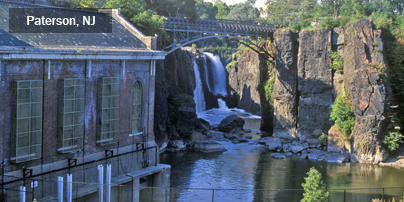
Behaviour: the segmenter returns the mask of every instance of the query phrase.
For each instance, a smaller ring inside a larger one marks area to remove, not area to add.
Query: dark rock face
[[[274,110],[273,133],[273,137],[292,138],[297,138],[297,116],[297,102],[296,98],[297,92],[297,62],[296,58],[297,54],[297,43],[296,36],[289,30],[280,30],[275,33],[275,69],[275,80],[273,89],[274,97]]]
[[[368,19],[362,19],[354,22],[354,31],[355,71],[353,71],[352,94],[352,98],[356,120],[354,128],[352,132],[352,149],[351,158],[353,162],[372,163],[378,163],[385,160],[389,155],[382,146],[380,140],[380,135],[384,132],[387,122],[386,115],[388,107],[387,99],[389,95],[389,86],[385,79],[381,78],[375,67],[376,64],[385,71],[383,51],[383,42],[380,31],[373,31],[372,26],[372,21]]]
[[[222,132],[231,133],[236,130],[238,130],[238,131],[242,129],[245,123],[245,121],[241,118],[236,115],[231,115],[223,119],[219,125],[219,130]]]
[[[298,89],[300,94],[297,123],[298,123],[298,138],[303,139],[310,138],[315,130],[323,130],[323,132],[329,131],[328,130],[326,123],[329,118],[328,108],[332,103],[332,70],[330,66],[331,42],[332,30],[323,28],[315,31],[302,31],[299,33],[300,43],[298,58]]]
[[[195,128],[196,117],[195,112],[195,106],[185,106],[175,105],[171,102],[173,98],[182,93],[185,93],[193,97],[193,92],[195,88],[195,77],[193,67],[192,55],[187,50],[178,50],[168,55],[164,61],[165,62],[157,61],[156,66],[156,76],[154,120],[154,131],[157,145],[161,147],[169,141],[170,136],[178,136],[178,134],[188,136],[191,134],[191,130]],[[193,125],[193,128],[188,129],[187,127]],[[169,118],[172,122],[168,122]]]
[[[345,93],[350,94],[352,90],[353,80],[354,77],[353,72],[355,69],[355,64],[354,45],[353,28],[351,27],[351,23],[349,23],[345,26],[344,37],[345,41],[344,56],[343,54],[344,62],[344,66],[343,70],[345,74],[344,73],[344,77]]]
[[[341,27],[337,27],[333,29],[332,38],[332,49],[334,52],[338,52],[343,58],[344,54],[344,48],[345,36],[344,29]],[[334,98],[339,94],[343,94],[344,78],[343,70],[337,70],[334,72],[333,79],[333,94]]]
[[[237,102],[237,108],[243,109],[253,114],[261,116],[261,110],[260,95],[256,87],[260,82],[260,60],[259,55],[255,52],[251,50],[247,50],[232,59],[237,61],[237,66],[230,66],[228,69],[229,77],[229,85],[232,91],[233,91],[239,96]]]

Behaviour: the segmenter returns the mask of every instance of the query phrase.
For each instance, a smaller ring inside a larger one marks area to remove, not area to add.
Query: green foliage
[[[229,71],[229,68],[232,67],[237,67],[238,62],[236,60],[232,60],[231,62],[226,65],[226,70]]]
[[[389,150],[390,151],[394,151],[399,148],[399,143],[404,143],[403,138],[404,136],[399,132],[389,132],[388,134],[384,136],[383,142],[387,147]]]
[[[230,11],[230,9],[225,2],[223,2],[220,0],[216,0],[215,2],[215,6],[216,6],[218,11],[217,12],[216,17],[215,15],[216,19],[225,19],[229,13]]]
[[[226,19],[232,20],[236,20],[250,22],[255,22],[258,20],[260,13],[258,9],[259,8],[254,7],[255,3],[256,0],[247,0],[244,2],[240,3],[231,5],[230,7],[230,11],[227,16]]]
[[[185,93],[183,93],[178,95],[177,95],[175,99],[174,98],[174,103],[177,104],[195,104],[194,100],[192,95],[189,95]]]
[[[386,69],[384,64],[382,63],[378,64],[378,65],[374,63],[370,63],[369,65],[373,67],[378,71],[376,72],[380,75],[379,76],[378,82],[380,83],[384,83],[387,77],[387,74],[385,70]]]
[[[212,3],[210,2],[206,2],[202,0],[196,0],[196,10],[199,17],[199,18],[204,19],[215,19],[216,16],[218,12],[218,8]]]
[[[327,191],[320,172],[316,169],[313,166],[308,173],[307,172],[308,177],[305,177],[305,183],[301,184],[304,189],[305,193],[303,193],[303,198],[300,202],[324,202],[328,201],[329,192]]]
[[[337,52],[331,51],[331,53],[330,57],[332,60],[330,65],[333,70],[343,69],[344,63],[343,57]]]
[[[273,97],[273,90],[275,78],[275,73],[274,75],[272,71],[272,75],[269,80],[266,81],[264,86],[265,94],[266,99],[269,100],[273,101],[274,100]]]
[[[324,141],[328,141],[328,135],[327,135],[324,133],[322,133],[318,138],[319,140]]]
[[[164,35],[165,34],[164,27],[164,17],[158,15],[154,13],[150,10],[148,10],[137,14],[133,16],[130,21],[140,30],[147,36],[153,36],[156,34],[160,36]]]
[[[355,115],[352,109],[350,98],[344,93],[338,95],[331,107],[330,119],[335,122],[336,125],[338,129],[342,132],[348,137],[351,133],[355,124]]]

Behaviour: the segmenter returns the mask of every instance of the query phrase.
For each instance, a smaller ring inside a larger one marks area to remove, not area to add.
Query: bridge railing
[[[246,31],[253,32],[259,32],[260,34],[267,33],[272,33],[276,31],[276,26],[258,24],[239,21],[219,20],[221,21],[215,20],[199,19],[192,22],[188,18],[169,17],[165,22],[165,27],[170,31],[172,29],[197,30],[202,28],[217,29],[217,31],[234,30]]]

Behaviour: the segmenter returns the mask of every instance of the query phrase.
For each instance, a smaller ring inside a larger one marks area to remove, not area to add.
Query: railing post
[[[25,196],[26,192],[25,194],[26,190],[26,187],[24,186],[20,186],[20,202],[26,202],[26,194]]]
[[[98,165],[98,169],[99,173],[98,177],[99,177],[98,193],[99,197],[99,202],[103,202],[103,177],[104,169],[102,164],[100,165]]]
[[[344,189],[344,202],[346,201],[346,189]]]
[[[385,188],[383,187],[382,191],[383,189],[382,196],[382,201],[384,201],[384,192]]]
[[[212,202],[214,202],[214,193],[215,189],[212,189]]]
[[[72,174],[67,174],[67,202],[72,202],[72,180],[73,182],[72,178]]]
[[[58,178],[58,202],[63,202],[63,178],[64,177],[60,176]]]
[[[111,164],[107,164],[107,168],[106,181],[107,186],[106,193],[106,202],[110,202],[111,188]]]

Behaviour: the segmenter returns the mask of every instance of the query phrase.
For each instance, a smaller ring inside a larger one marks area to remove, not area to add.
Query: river
[[[277,159],[270,157],[271,152],[267,150],[265,146],[247,143],[234,144],[229,141],[221,142],[227,150],[226,152],[212,153],[204,153],[187,151],[172,153],[163,153],[160,158],[161,162],[172,166],[171,171],[171,187],[174,188],[171,193],[171,201],[212,201],[212,190],[191,190],[186,188],[231,189],[244,189],[242,190],[214,190],[214,201],[246,201],[300,201],[303,191],[282,190],[272,190],[274,189],[301,189],[307,172],[313,166],[321,172],[327,188],[331,189],[389,187],[404,187],[404,169],[399,169],[369,164],[348,163],[338,164],[302,159],[297,155],[283,159]],[[369,202],[374,198],[381,198],[383,189],[370,189],[368,190],[346,190],[346,201]],[[396,200],[404,195],[404,189],[384,189],[385,198],[396,197]],[[330,191],[330,201],[344,201],[344,190]],[[271,191],[259,189],[272,189]]]

